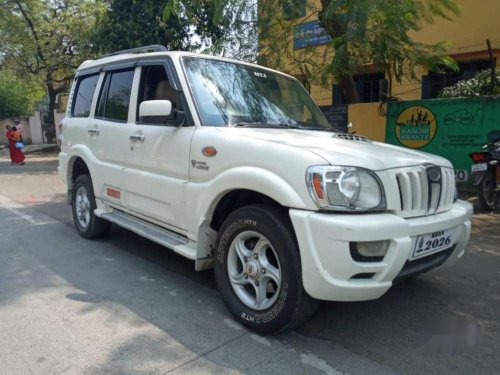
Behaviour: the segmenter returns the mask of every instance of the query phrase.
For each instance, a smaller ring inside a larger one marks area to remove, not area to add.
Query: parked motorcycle
[[[500,139],[495,137],[491,142],[483,146],[481,152],[474,152],[469,155],[474,162],[472,166],[473,184],[477,186],[480,203],[485,210],[493,210],[497,208],[500,197]]]

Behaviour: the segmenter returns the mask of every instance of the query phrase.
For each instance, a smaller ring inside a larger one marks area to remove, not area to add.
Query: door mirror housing
[[[139,117],[140,121],[144,123],[163,124],[167,121],[173,119],[172,104],[170,100],[151,100],[147,101],[143,101],[140,105],[139,110]]]

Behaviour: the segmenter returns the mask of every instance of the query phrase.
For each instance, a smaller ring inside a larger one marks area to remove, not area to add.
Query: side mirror
[[[139,117],[141,122],[146,123],[162,124],[169,120],[173,118],[172,113],[172,105],[171,101],[167,100],[152,100],[148,101],[144,101],[140,104],[139,111]]]

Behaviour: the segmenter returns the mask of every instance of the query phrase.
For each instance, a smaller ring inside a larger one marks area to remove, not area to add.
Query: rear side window
[[[101,118],[118,121],[127,121],[131,90],[134,74],[134,70],[124,70],[120,71],[112,72],[106,74],[105,80],[100,95],[96,116]]]
[[[78,79],[77,86],[74,94],[74,98],[72,112],[72,117],[88,117],[90,113],[92,102],[94,95],[95,89],[98,81],[99,75],[92,75],[90,76],[85,76]]]

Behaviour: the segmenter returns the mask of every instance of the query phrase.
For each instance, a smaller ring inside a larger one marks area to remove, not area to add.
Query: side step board
[[[157,243],[171,249],[177,253],[190,259],[196,260],[196,249],[190,246],[188,239],[169,230],[143,220],[120,211],[114,210],[113,212],[101,214],[100,217],[129,230],[136,233]]]

